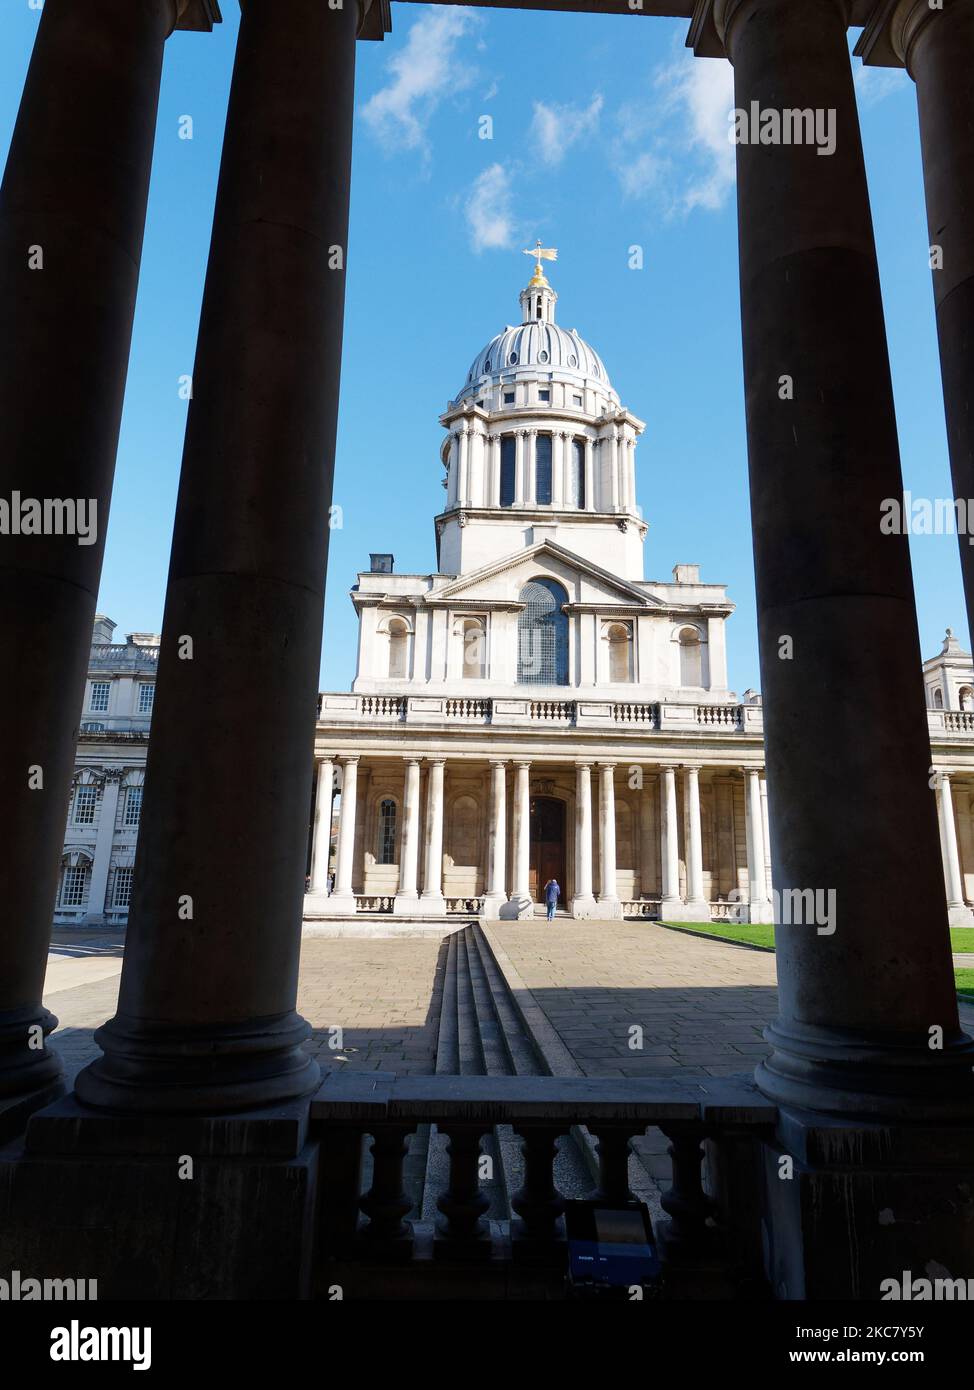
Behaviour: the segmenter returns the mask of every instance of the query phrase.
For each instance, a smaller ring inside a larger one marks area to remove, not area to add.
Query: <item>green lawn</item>
[[[774,950],[774,927],[770,925],[752,925],[723,922],[693,923],[663,923],[660,924],[670,929],[703,934],[737,943],[744,943],[767,950]],[[974,928],[950,928],[952,950],[956,952],[974,952]],[[974,968],[955,969],[956,988],[962,998],[974,1001]]]
[[[660,924],[671,929],[704,934],[736,942],[744,943],[774,951],[774,929],[772,925],[753,925],[724,922],[690,923],[663,923]]]
[[[974,1002],[974,969],[965,968],[963,969],[955,969],[955,980],[958,994],[964,999]]]

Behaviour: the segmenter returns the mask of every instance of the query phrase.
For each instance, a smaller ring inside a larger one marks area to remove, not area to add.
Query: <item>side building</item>
[[[75,769],[70,796],[54,917],[55,924],[71,926],[124,924],[127,920],[141,811],[145,766],[154,696],[160,637],[152,633],[129,633],[124,644],[113,642],[115,623],[100,614],[95,620],[89,665],[81,713]]]

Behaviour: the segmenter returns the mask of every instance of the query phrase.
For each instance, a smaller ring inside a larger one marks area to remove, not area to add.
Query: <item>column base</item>
[[[120,1013],[94,1032],[94,1038],[105,1054],[86,1066],[75,1079],[75,1094],[82,1105],[129,1115],[208,1115],[295,1103],[311,1093],[320,1082],[319,1066],[301,1047],[311,1033],[310,1025],[294,1011],[284,1014],[229,1024],[184,1026],[161,1025]]]
[[[774,908],[772,903],[766,901],[758,903],[748,903],[746,907],[747,915],[746,919],[749,924],[774,924]]]
[[[344,916],[356,914],[357,909],[357,902],[353,892],[334,892],[322,898],[318,909],[324,916]],[[305,908],[308,909],[310,898],[315,895],[305,895]]]
[[[948,925],[952,927],[969,927],[974,925],[974,913],[970,907],[962,904],[948,906]]]
[[[64,1091],[62,1066],[59,1056],[48,1048],[46,1038],[57,1026],[58,1019],[40,1004],[30,1006],[0,1014],[0,1141],[21,1131],[32,1112],[49,1103]]]
[[[30,1271],[66,1271],[79,1280],[97,1280],[97,1300],[286,1300],[308,1298],[311,1282],[318,1144],[308,1141],[308,1101],[268,1111],[220,1116],[117,1116],[91,1112],[71,1095],[33,1116],[23,1141],[7,1148],[0,1160],[0,1268]]]
[[[489,893],[483,899],[483,915],[486,920],[500,920],[502,908],[507,904],[507,896],[502,893]]]
[[[574,898],[571,904],[572,917],[577,920],[597,920],[600,916],[599,908],[593,895],[582,895]]]
[[[429,894],[423,893],[420,897],[419,901],[420,915],[433,917],[446,916],[446,898],[441,894]]]
[[[963,1123],[974,1119],[974,1041],[962,1032],[944,1038],[941,1050],[931,1050],[928,1034],[908,1038],[891,1033],[881,1036],[778,1019],[763,1032],[773,1051],[756,1067],[755,1080],[761,1092],[781,1106],[870,1123],[909,1121],[919,1125],[935,1121]]]
[[[405,895],[397,894],[394,900],[393,909],[393,914],[399,916],[420,916],[425,914],[422,902],[418,894]]]
[[[710,904],[702,900],[685,902],[676,899],[672,904],[661,904],[661,920],[674,922],[697,923],[709,923],[711,915]]]
[[[310,915],[327,915],[331,909],[332,896],[326,893],[313,890],[305,894],[304,900],[303,915],[306,917]]]
[[[974,1162],[974,1127],[918,1124],[876,1126],[837,1121],[801,1112],[781,1111],[775,1137],[759,1145],[763,1173],[766,1268],[774,1297],[783,1300],[834,1300],[929,1299],[955,1296],[955,1280],[974,1279],[974,1196],[969,1181]],[[793,1160],[791,1179],[783,1181],[781,1159]],[[931,1286],[938,1276],[951,1292],[935,1293]],[[861,1232],[860,1240],[850,1239],[850,1232]]]
[[[513,895],[500,909],[499,915],[502,920],[516,920],[533,917],[535,905],[529,895]]]
[[[610,920],[622,920],[623,916],[621,901],[615,897],[599,897],[597,901],[597,914],[599,919]]]

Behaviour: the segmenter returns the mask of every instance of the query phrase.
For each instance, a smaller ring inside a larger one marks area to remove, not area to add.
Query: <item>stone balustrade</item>
[[[760,1235],[747,1189],[756,1183],[755,1143],[772,1132],[777,1112],[747,1078],[629,1079],[535,1076],[399,1076],[389,1073],[331,1073],[310,1102],[311,1136],[329,1157],[319,1216],[318,1278],[355,1287],[357,1269],[366,1278],[370,1267],[413,1261],[416,1278],[445,1262],[453,1269],[474,1267],[495,1278],[514,1263],[563,1268],[566,1256],[563,1214],[568,1199],[556,1187],[557,1140],[584,1127],[593,1138],[594,1197],[617,1206],[634,1201],[629,1181],[630,1143],[655,1125],[668,1137],[673,1176],[661,1202],[668,1219],[658,1223],[655,1233],[667,1283],[707,1266],[711,1277],[760,1277]],[[409,1220],[410,1200],[404,1189],[403,1172],[409,1136],[431,1123],[448,1136],[449,1168],[435,1201],[438,1213],[430,1262]],[[486,1222],[488,1202],[480,1184],[481,1142],[500,1126],[509,1126],[522,1141],[523,1185],[511,1197],[512,1221]],[[362,1137],[371,1137],[371,1180],[365,1190]],[[734,1191],[734,1203],[716,1195]],[[707,1186],[703,1171],[706,1145]]]

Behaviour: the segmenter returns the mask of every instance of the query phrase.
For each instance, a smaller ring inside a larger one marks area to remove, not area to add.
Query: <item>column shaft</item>
[[[315,807],[312,845],[310,893],[324,897],[328,896],[328,880],[330,851],[334,771],[334,764],[331,758],[318,760]]]
[[[591,765],[578,763],[576,771],[576,835],[575,858],[575,893],[573,901],[573,916],[577,918],[594,917],[597,913],[593,890],[593,841],[591,775]]]
[[[0,492],[3,499],[71,499],[77,503],[77,534],[6,534],[0,544],[0,625],[8,651],[30,653],[31,679],[8,679],[0,687],[3,726],[17,734],[0,745],[0,782],[6,812],[0,891],[9,927],[0,936],[0,1098],[23,1096],[55,1083],[61,1071],[56,1056],[33,1042],[57,1023],[41,1002],[77,730],[101,571],[138,280],[165,39],[177,17],[173,0],[106,0],[83,6],[48,2],[41,16],[0,191]]]
[[[927,213],[950,462],[955,497],[963,501],[966,526],[957,528],[968,615],[974,631],[974,547],[969,543],[974,530],[974,421],[970,408],[970,384],[974,376],[974,95],[970,72],[974,41],[974,4],[969,0],[951,0],[943,9],[917,2],[907,20],[904,33],[906,65],[916,82]]]
[[[341,357],[357,6],[332,9],[313,0],[291,0],[285,25],[273,0],[243,0],[178,496],[141,831],[118,1013],[96,1036],[107,1054],[78,1076],[77,1093],[84,1102],[117,1108],[219,1111],[301,1097],[318,1084],[318,1068],[299,1046],[310,1030],[295,1011],[327,545]]]
[[[533,915],[534,904],[530,894],[530,763],[520,761],[516,766],[513,823],[513,842],[514,856],[511,895],[501,915],[506,918]]]
[[[422,903],[424,912],[445,911],[445,901],[443,895],[443,828],[445,763],[438,759],[430,762],[428,775],[427,808],[425,835],[424,880]]]
[[[602,763],[600,767],[599,829],[601,879],[598,906],[601,914],[609,918],[621,917],[621,908],[617,892],[614,780],[615,764]]]
[[[953,805],[952,787],[950,773],[940,773],[937,790],[937,800],[947,895],[948,918],[951,926],[966,926],[971,924],[972,914],[964,899],[964,890]]]
[[[903,496],[879,279],[842,0],[716,0],[715,19],[734,67],[736,109],[827,112],[835,143],[827,157],[817,141],[737,144],[740,270],[750,485],[768,777],[772,795],[773,875],[778,892],[810,892],[834,903],[833,921],[781,927],[776,935],[780,1015],[769,1031],[775,1053],[757,1072],[762,1089],[779,1101],[843,1112],[892,1116],[970,1081],[970,1060],[958,1030],[935,816],[927,790],[929,749],[908,539],[881,531],[884,500]],[[848,1065],[830,1060],[855,1035],[855,1085]],[[945,1047],[935,1054],[927,1044],[933,1024],[944,1027]],[[821,696],[822,689],[839,692],[841,712]],[[876,721],[854,717],[852,710],[882,710]],[[891,913],[889,905],[908,901],[915,910]]]
[[[709,905],[705,899],[703,877],[702,836],[699,785],[699,768],[687,767],[685,774],[685,789],[687,809],[687,893],[688,905],[705,914],[700,920],[709,920]]]
[[[491,762],[487,862],[487,891],[485,897],[485,915],[496,918],[507,899],[505,884],[506,849],[506,766],[503,761]]]
[[[400,871],[399,884],[395,905],[395,912],[415,912],[418,895],[419,830],[420,814],[420,764],[418,759],[412,758],[406,760],[404,778],[403,815],[400,855]]]
[[[661,910],[664,917],[682,905],[679,889],[679,857],[676,779],[675,767],[664,767],[661,771],[660,783],[661,803],[662,902]]]

